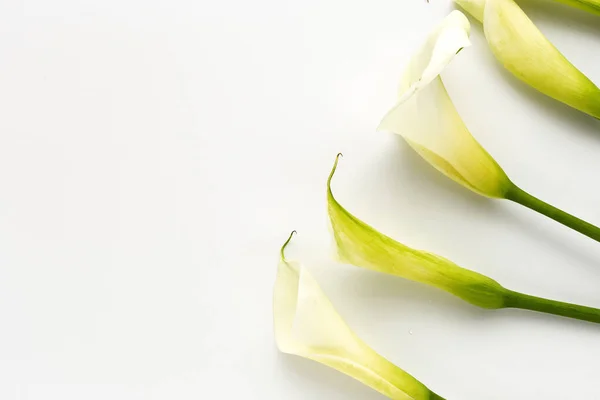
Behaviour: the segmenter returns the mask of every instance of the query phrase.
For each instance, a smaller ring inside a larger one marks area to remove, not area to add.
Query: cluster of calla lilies
[[[461,50],[469,46],[470,22],[461,11],[453,11],[430,35],[421,49],[411,60],[401,80],[397,102],[384,117],[378,129],[401,135],[414,150],[439,171],[469,189],[486,197],[512,200],[600,242],[600,228],[571,215],[532,196],[514,184],[498,164],[470,133],[455,108],[439,74]],[[295,231],[282,246],[274,292],[274,325],[276,342],[281,351],[315,360],[349,375],[392,399],[405,400],[444,399],[415,378],[377,353],[353,333],[340,316],[305,267],[295,261],[287,260],[284,253]],[[487,309],[518,308],[600,323],[600,309],[542,298],[510,290],[489,277],[461,267],[441,256],[409,247],[381,233],[346,210],[334,197],[330,185],[342,154],[338,154],[327,182],[327,207],[338,257],[342,262],[430,285],[446,291],[473,305]],[[455,0],[461,7],[482,24],[487,41],[497,59],[514,75],[542,93],[594,117],[600,118],[600,89],[561,54],[544,36],[513,0]],[[600,15],[600,0],[559,0],[564,3]]]

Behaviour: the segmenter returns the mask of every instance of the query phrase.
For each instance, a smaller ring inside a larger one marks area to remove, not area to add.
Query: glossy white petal
[[[448,95],[439,74],[461,49],[470,45],[468,37],[470,26],[464,14],[455,10],[435,29],[419,52],[412,58],[400,84],[399,100],[383,119],[378,129],[399,134],[424,158],[436,168],[451,178],[472,190],[490,197],[503,197],[511,184],[504,172],[495,161],[472,136],[464,124]]]
[[[471,45],[469,38],[470,30],[470,24],[467,18],[459,11],[453,11],[444,20],[430,35],[425,44],[411,60],[409,65],[406,71],[403,75],[399,89],[399,95],[401,99],[412,87],[417,90],[425,87],[438,76],[441,72],[452,60],[459,51]]]

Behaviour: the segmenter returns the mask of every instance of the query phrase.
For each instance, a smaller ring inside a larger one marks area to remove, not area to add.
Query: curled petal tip
[[[328,188],[329,192],[331,191],[330,187],[331,181],[336,170],[340,157],[343,157],[343,154],[341,152],[337,154],[335,159],[334,164],[328,178],[327,183]]]
[[[285,256],[284,253],[285,249],[290,242],[292,238],[298,232],[295,230],[293,230],[290,234],[288,238],[283,245],[280,250],[281,258],[283,260],[285,260]]]

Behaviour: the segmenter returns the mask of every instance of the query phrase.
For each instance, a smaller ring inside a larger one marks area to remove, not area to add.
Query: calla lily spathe
[[[518,308],[531,310],[593,322],[600,323],[600,309],[588,307],[532,296],[507,289],[491,278],[461,267],[449,260],[438,255],[409,247],[379,232],[347,211],[335,198],[331,189],[331,182],[339,160],[338,154],[327,182],[327,197],[328,211],[334,240],[339,261],[376,271],[398,276],[407,279],[436,287],[454,295],[476,306],[487,309]]]
[[[544,94],[592,116],[600,119],[600,90],[594,83],[563,56],[560,52],[539,30],[517,4],[512,0],[455,0],[455,2],[482,23],[487,41],[494,55],[502,65],[516,77]]]
[[[399,400],[444,400],[416,379],[377,353],[354,334],[337,312],[310,273],[298,262],[285,260],[284,251],[292,236],[293,232],[281,250],[281,256],[274,291],[274,317],[275,339],[280,351],[314,360],[346,374],[356,379],[392,399]]]
[[[388,131],[401,135],[411,147],[436,168],[454,180],[472,190],[489,197],[503,198],[511,185],[510,181],[500,166],[474,138],[469,132],[450,99],[439,75],[459,51],[470,45],[469,37],[470,27],[468,19],[460,11],[453,11],[434,31],[420,50],[411,60],[401,80],[398,101],[383,119],[378,130]]]
[[[338,155],[327,182],[327,195],[328,211],[338,258],[340,262],[346,263],[389,274],[433,286],[448,292],[476,306],[489,309],[501,308],[505,306],[505,295],[508,291],[494,280],[478,273],[461,267],[447,259],[435,254],[409,247],[379,232],[347,211],[335,198],[331,189],[331,182],[337,168],[340,154]]]
[[[419,52],[412,58],[401,81],[398,102],[383,118],[378,129],[395,133],[403,137],[411,147],[433,166],[450,178],[477,193],[492,198],[509,199],[534,210],[595,240],[600,242],[600,228],[586,222],[544,202],[527,193],[513,183],[498,164],[482,146],[477,142],[468,130],[453,104],[439,75],[461,49],[470,45],[468,38],[470,30],[469,22],[462,12],[454,11],[435,29]],[[478,0],[465,0],[464,6],[476,15],[484,13],[473,6]],[[513,0],[487,0],[487,4],[504,4]],[[487,6],[485,12],[487,21],[489,15]]]

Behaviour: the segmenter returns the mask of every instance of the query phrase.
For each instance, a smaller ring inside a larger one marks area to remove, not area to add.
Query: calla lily
[[[411,60],[401,81],[397,104],[385,115],[377,130],[388,131],[402,136],[412,148],[434,167],[455,181],[475,192],[491,198],[502,198],[514,201],[551,218],[595,240],[600,242],[600,228],[586,222],[548,204],[522,190],[513,183],[498,164],[470,133],[453,104],[439,75],[459,51],[470,44],[468,38],[470,27],[467,18],[460,11],[453,11],[432,33],[422,48]],[[465,7],[477,15],[478,10],[472,7],[478,0],[464,1]],[[512,0],[487,0],[487,4],[512,3]],[[490,15],[486,6],[486,21]]]
[[[397,276],[436,287],[452,294],[476,306],[487,309],[516,308],[532,310],[577,319],[600,323],[600,309],[576,305],[532,296],[507,289],[491,278],[459,266],[447,259],[435,254],[411,248],[379,232],[353,215],[338,203],[331,190],[331,181],[336,170],[339,158],[338,154],[327,182],[327,192],[328,212],[338,257],[341,262]]]
[[[281,256],[274,291],[274,323],[276,343],[282,352],[307,358],[331,367],[356,379],[392,399],[403,400],[443,400],[415,378],[377,353],[354,334],[337,312],[310,273],[298,262],[285,260],[284,251],[294,232],[290,236],[281,249]]]
[[[505,68],[518,78],[544,94],[592,116],[600,119],[600,89],[587,77],[565,58],[559,51],[538,29],[517,4],[512,0],[456,0],[454,1],[482,23],[487,41],[495,57],[502,63]],[[596,4],[596,11],[600,10],[600,4],[596,1],[592,3],[570,1],[569,3],[578,3],[582,6]]]
[[[439,74],[461,49],[470,46],[469,36],[470,25],[466,17],[460,11],[453,11],[432,33],[421,50],[412,58],[400,84],[398,102],[383,119],[378,129],[393,132],[403,136],[410,146],[436,168],[454,180],[472,190],[489,197],[503,198],[512,183],[497,163],[470,134],[450,99]]]

